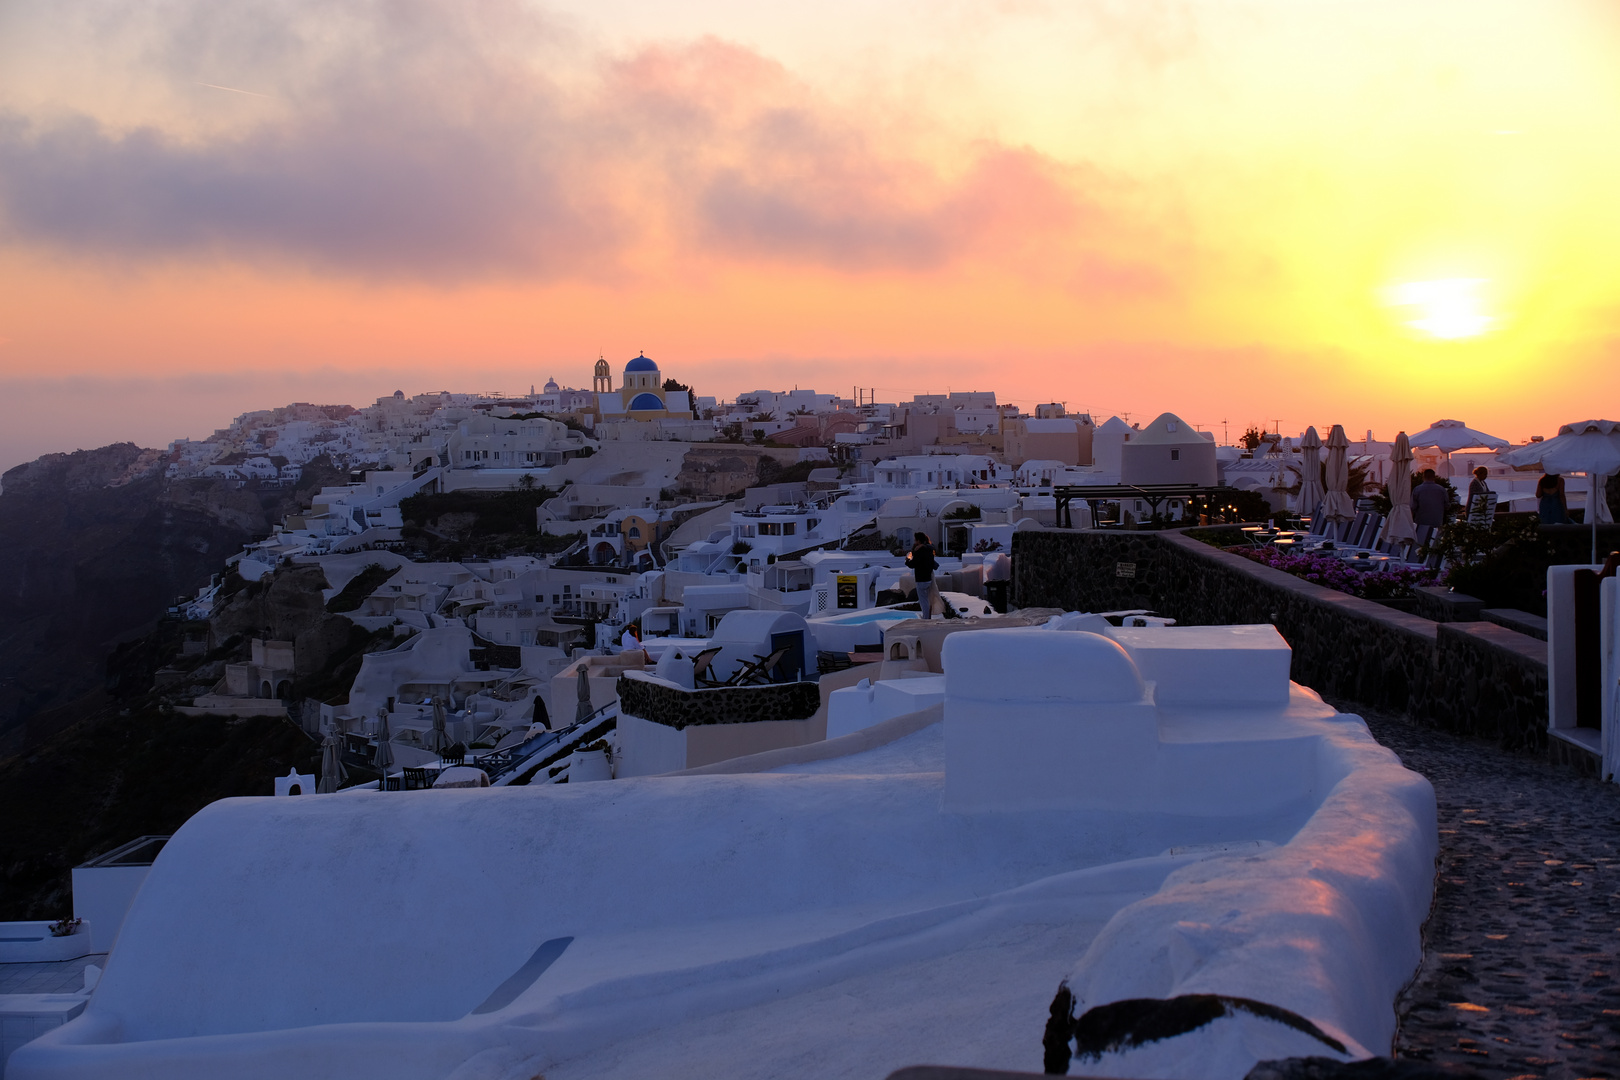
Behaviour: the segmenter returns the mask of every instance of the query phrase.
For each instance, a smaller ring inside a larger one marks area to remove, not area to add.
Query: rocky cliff
[[[49,729],[71,721],[61,709],[102,687],[107,655],[119,641],[138,635],[181,596],[194,594],[241,544],[269,533],[272,523],[320,485],[341,480],[324,462],[305,468],[300,488],[256,488],[222,480],[168,480],[163,476],[166,454],[124,443],[68,454],[52,454],[5,472],[0,493],[0,760],[22,751],[49,732],[39,725],[50,714]]]

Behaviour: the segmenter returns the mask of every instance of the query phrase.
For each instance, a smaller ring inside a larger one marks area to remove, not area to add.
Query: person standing
[[[1424,469],[1422,473],[1422,481],[1412,492],[1412,507],[1414,524],[1420,527],[1439,527],[1444,524],[1448,502],[1448,491],[1438,483],[1434,469]]]
[[[933,602],[937,592],[934,580],[934,573],[938,565],[934,549],[925,533],[919,532],[915,534],[913,549],[907,554],[906,559],[916,583],[920,619],[931,619]]]
[[[1489,473],[1487,467],[1481,466],[1473,470],[1474,479],[1469,484],[1466,503],[1465,515],[1471,519],[1476,510],[1483,515],[1489,502],[1488,496],[1493,493],[1487,481]],[[1484,500],[1477,503],[1476,500]]]
[[[1540,524],[1570,524],[1562,477],[1558,474],[1544,474],[1538,482],[1536,491]]]

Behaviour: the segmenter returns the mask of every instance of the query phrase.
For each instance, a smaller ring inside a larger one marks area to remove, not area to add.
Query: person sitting
[[[1536,489],[1540,524],[1570,524],[1563,480],[1560,474],[1544,474],[1538,482]]]
[[[1436,474],[1433,469],[1424,469],[1421,475],[1423,481],[1412,491],[1412,511],[1414,524],[1420,527],[1439,527],[1444,524],[1449,501],[1447,490],[1437,482]]]

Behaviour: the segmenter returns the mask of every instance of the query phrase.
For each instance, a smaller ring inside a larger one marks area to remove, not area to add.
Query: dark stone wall
[[[621,712],[679,730],[690,726],[809,719],[820,707],[819,688],[815,682],[788,683],[757,686],[704,688],[689,691],[620,675],[617,686]]]
[[[1179,532],[1054,531],[1017,533],[1014,538],[1014,583],[1016,604],[1090,611],[1146,608],[1189,625],[1274,623],[1293,649],[1291,677],[1325,695],[1391,711],[1449,730],[1496,739],[1508,747],[1547,751],[1547,643],[1490,623],[1440,623],[1322,587],[1203,543]]]

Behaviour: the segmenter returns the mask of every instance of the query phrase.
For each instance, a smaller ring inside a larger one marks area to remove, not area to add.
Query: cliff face
[[[307,467],[299,490],[238,488],[232,481],[164,479],[165,454],[123,442],[91,451],[49,455],[4,473],[0,502],[0,759],[23,750],[30,743],[29,720],[102,687],[107,655],[115,643],[148,627],[180,596],[194,594],[241,544],[267,534],[272,524],[311,489],[338,479],[331,468]]]

